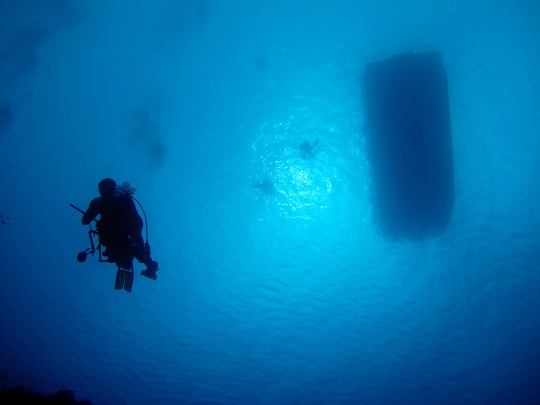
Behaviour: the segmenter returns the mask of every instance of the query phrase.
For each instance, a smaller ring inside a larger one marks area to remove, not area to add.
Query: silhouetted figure
[[[270,179],[266,178],[261,182],[257,183],[255,183],[251,186],[254,188],[258,188],[264,193],[271,196],[275,194],[276,190],[274,184]]]
[[[82,224],[87,225],[99,215],[101,216],[96,225],[100,244],[106,248],[104,254],[109,262],[116,262],[119,267],[130,266],[133,257],[148,267],[140,274],[155,280],[157,277],[158,263],[151,258],[149,244],[144,242],[141,234],[143,227],[142,219],[138,213],[132,197],[133,192],[128,188],[116,188],[116,183],[113,179],[107,178],[99,182],[98,187],[100,196],[91,201],[87,210],[82,219]],[[130,263],[125,263],[126,259]]]
[[[11,220],[11,217],[8,215],[0,214],[0,225],[6,225],[9,220]]]
[[[315,148],[319,143],[319,139],[316,139],[312,144],[308,141],[306,141],[302,142],[299,146],[300,151],[302,152],[302,156],[304,159],[313,158],[314,158],[318,150],[319,149],[315,150]]]

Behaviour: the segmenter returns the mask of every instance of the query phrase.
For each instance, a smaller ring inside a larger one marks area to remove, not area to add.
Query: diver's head
[[[104,197],[113,196],[116,192],[116,183],[113,179],[109,178],[104,178],[106,179],[101,180],[98,185],[98,189],[101,196]]]

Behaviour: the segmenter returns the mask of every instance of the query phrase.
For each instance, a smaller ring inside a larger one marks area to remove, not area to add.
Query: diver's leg
[[[123,288],[128,292],[131,292],[133,284],[134,276],[133,266],[132,265],[129,269],[125,269],[126,271],[125,275],[124,276],[124,284]]]
[[[141,263],[146,264],[150,260],[150,248],[148,244],[145,244],[141,235],[137,233],[131,235],[135,244],[134,253],[135,258]]]
[[[154,280],[158,279],[156,273],[159,269],[158,262],[153,260],[151,257],[150,245],[148,243],[144,243],[141,235],[139,234],[132,235],[135,242],[135,246],[134,253],[136,259],[141,263],[145,264],[148,268],[141,272],[141,275],[145,276]]]

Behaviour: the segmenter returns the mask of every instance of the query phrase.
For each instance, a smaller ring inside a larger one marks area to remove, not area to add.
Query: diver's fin
[[[121,290],[123,288],[124,280],[124,273],[122,269],[120,268],[119,267],[116,275],[115,286],[114,288],[117,290]]]
[[[115,290],[119,290],[123,289],[131,293],[134,277],[134,273],[132,268],[127,269],[123,268],[118,268],[115,283]]]
[[[126,273],[124,281],[124,288],[127,292],[131,292],[134,279],[134,273],[133,268],[130,268]]]

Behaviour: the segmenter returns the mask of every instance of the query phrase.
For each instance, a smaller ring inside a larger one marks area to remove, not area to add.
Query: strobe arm
[[[85,251],[80,251],[77,255],[77,260],[81,263],[86,261],[88,253],[89,254],[95,255],[93,254],[98,250],[100,255],[100,262],[101,260],[101,254],[100,245],[98,245],[98,249],[97,250],[95,246],[93,238],[93,235],[95,235],[98,233],[93,229],[89,223],[90,228],[88,232],[91,247],[86,249]],[[85,213],[86,212],[71,203],[70,206],[84,215]],[[96,219],[92,219],[97,223],[98,222]]]

